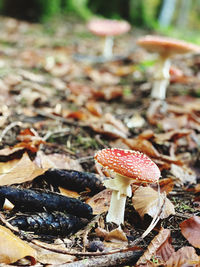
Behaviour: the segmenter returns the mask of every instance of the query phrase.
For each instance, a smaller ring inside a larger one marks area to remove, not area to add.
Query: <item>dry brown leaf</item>
[[[160,157],[160,154],[152,144],[151,142],[143,138],[137,137],[138,138],[128,139],[124,139],[125,144],[127,144],[131,149],[140,151],[151,157]]]
[[[90,78],[92,80],[96,83],[95,84],[102,86],[103,85],[115,85],[119,83],[120,79],[119,77],[115,76],[108,72],[104,72],[97,70],[91,68],[90,70],[88,67],[87,72],[87,74]]]
[[[179,129],[177,130],[173,130],[163,133],[158,134],[154,134],[154,141],[159,144],[163,144],[166,141],[173,140],[173,141],[178,139],[184,136],[190,135],[192,132],[191,130],[185,129]]]
[[[173,253],[169,259],[165,264],[166,267],[199,267],[200,262],[200,258],[199,257],[196,253],[194,248],[192,247],[187,246],[181,248],[177,251]]]
[[[83,170],[79,162],[63,154],[57,154],[57,153],[46,155],[41,151],[38,151],[37,155],[35,160],[37,165],[39,166],[43,169],[55,168],[62,169],[71,169],[79,171],[83,171]]]
[[[8,229],[7,228],[0,225],[0,263],[4,263],[8,264],[13,263],[27,256],[30,256],[34,258],[35,260],[36,256],[36,251],[32,248],[30,246],[15,235]]]
[[[172,245],[171,246],[171,241],[170,230],[162,228],[158,234],[159,235],[156,235],[149,245],[144,253],[140,258],[137,263],[137,266],[147,266],[142,264],[145,264],[149,262],[153,257],[157,259],[157,261],[158,259],[160,264],[165,262],[165,261],[169,259],[173,252],[175,251]]]
[[[173,182],[172,178],[165,178],[160,180],[159,181],[160,189],[161,193],[163,192],[167,192],[165,193],[167,194],[172,191],[174,186],[174,182]],[[157,185],[152,184],[151,187],[155,189],[157,188]]]
[[[175,116],[167,117],[159,121],[159,124],[164,131],[166,131],[178,129],[183,128],[187,128],[188,122],[188,117],[187,115],[183,115],[181,116]]]
[[[59,190],[62,195],[69,197],[75,198],[79,198],[80,196],[81,195],[76,192],[71,190],[70,190],[60,187],[59,186]]]
[[[96,235],[99,237],[103,237],[105,241],[117,242],[122,241],[122,242],[126,242],[128,241],[126,236],[122,229],[120,228],[119,227],[109,232],[110,231],[106,231],[106,230],[99,227],[95,229]]]
[[[135,209],[139,214],[142,218],[146,214],[150,215],[153,218],[157,212],[159,208],[159,197],[158,192],[157,192],[153,189],[150,187],[139,187],[134,193],[133,197],[132,198],[132,202]],[[175,211],[174,206],[170,200],[166,198],[165,200],[165,194],[160,194],[160,207],[162,206],[164,201],[165,201],[161,216],[160,218],[162,219],[166,218],[172,214],[175,214]]]
[[[125,121],[126,124],[128,128],[139,128],[143,127],[145,123],[145,119],[138,113],[134,114],[131,118],[127,118]]]
[[[112,191],[113,190],[106,189],[102,191],[95,195],[91,198],[90,198],[85,202],[88,204],[92,207],[94,216],[95,215],[100,214],[107,211],[109,207]]]
[[[0,163],[0,174],[1,172],[0,179],[0,185],[7,185],[18,184],[33,180],[36,177],[44,173],[45,169],[40,168],[32,161],[30,159],[27,153],[25,152],[22,157],[21,159],[17,159],[4,163]]]
[[[7,147],[0,150],[0,158],[2,161],[6,161],[12,159],[16,157],[16,158],[20,158],[18,157],[23,154],[24,150],[24,148],[20,147]]]
[[[193,170],[186,166],[179,166],[175,164],[171,164],[171,168],[170,171],[182,184],[187,183],[187,182],[193,184],[191,183],[196,183],[196,177],[197,179],[195,172]]]
[[[37,261],[41,263],[47,265],[45,264],[50,264],[55,265],[62,264],[72,262],[77,258],[75,256],[59,253],[54,252],[50,250],[42,248],[33,244],[31,244],[31,247],[35,249],[37,253]],[[59,247],[59,246],[60,245],[56,246]]]
[[[122,122],[114,117],[112,114],[108,113],[107,113],[101,118],[96,118],[95,120],[91,120],[91,123],[89,123],[90,127],[95,131],[103,134],[111,136],[109,137],[120,138],[127,138],[128,134],[128,130]]]
[[[183,235],[188,241],[190,244],[197,248],[200,248],[200,216],[193,216],[186,220],[181,223],[180,224],[181,231]]]

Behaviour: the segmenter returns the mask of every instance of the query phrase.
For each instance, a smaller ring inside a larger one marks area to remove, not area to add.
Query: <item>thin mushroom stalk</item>
[[[104,42],[104,47],[102,55],[104,58],[109,59],[113,57],[113,48],[114,40],[113,36],[106,36]]]
[[[104,181],[104,185],[108,188],[113,190],[112,193],[109,211],[106,217],[106,221],[109,222],[113,222],[119,225],[124,223],[124,213],[127,195],[129,197],[133,196],[132,195],[132,190],[130,185],[132,181],[129,179],[125,177],[118,174],[115,175],[117,176],[113,179]]]
[[[154,79],[153,86],[151,93],[151,97],[157,99],[163,100],[166,98],[166,94],[167,88],[170,82],[170,76],[169,72],[171,64],[171,63],[168,57],[160,56],[159,60],[156,66],[158,71],[156,71],[156,72],[153,79]]]

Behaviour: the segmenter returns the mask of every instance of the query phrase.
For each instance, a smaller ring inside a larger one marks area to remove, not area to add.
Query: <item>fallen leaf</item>
[[[104,85],[115,85],[119,83],[120,79],[119,77],[115,76],[108,72],[104,72],[90,68],[87,69],[87,74],[90,78],[92,80],[97,84],[101,86]]]
[[[126,124],[128,128],[139,128],[143,127],[145,123],[145,119],[143,117],[136,113],[136,114],[131,117],[132,118],[127,118],[125,121]]]
[[[183,235],[188,241],[190,244],[197,248],[200,248],[200,216],[193,216],[188,219],[184,221],[181,223],[180,224],[181,231]]]
[[[103,237],[105,241],[117,242],[122,241],[122,242],[126,242],[128,241],[126,236],[122,229],[120,228],[119,227],[111,231],[110,232],[106,230],[99,227],[95,229],[95,231],[98,237]]]
[[[4,163],[0,163],[0,174],[1,172],[0,179],[0,185],[7,185],[18,184],[33,180],[36,177],[44,173],[45,169],[40,168],[32,161],[30,159],[27,153],[25,152],[22,157],[21,159],[17,159]]]
[[[54,154],[45,155],[42,151],[38,151],[38,152],[35,159],[36,164],[42,168],[43,169],[55,168],[62,169],[71,169],[79,171],[83,171],[83,170],[80,164],[77,160],[71,158],[63,154],[54,153]]]
[[[200,258],[199,257],[196,253],[194,248],[192,247],[186,246],[179,249],[179,250],[173,253],[169,259],[165,264],[166,267],[198,267],[200,262]]]
[[[142,256],[141,256],[136,265],[137,267],[140,266],[145,266],[143,265],[149,262],[152,258],[157,259],[159,262],[159,264],[165,263],[170,257],[175,250],[171,244],[171,241],[170,230],[162,228],[159,232],[158,235],[156,235],[148,246],[146,250]]]
[[[183,115],[181,116],[175,116],[167,117],[159,121],[159,124],[164,131],[166,131],[178,129],[183,128],[187,128],[188,122],[188,117],[187,115]]]
[[[60,187],[59,186],[59,190],[61,194],[68,197],[79,198],[80,196],[81,195],[76,192],[71,190],[70,190]]]
[[[8,264],[13,263],[27,256],[30,256],[35,259],[36,257],[36,251],[32,248],[25,242],[23,241],[15,235],[8,229],[7,228],[0,225],[0,263],[3,263]]]
[[[106,189],[102,191],[95,195],[91,198],[90,198],[85,202],[88,204],[92,207],[94,216],[95,215],[100,214],[104,213],[102,212],[107,212],[109,207],[112,191],[113,190]]]
[[[196,183],[196,176],[195,172],[190,169],[189,167],[185,166],[179,166],[175,164],[171,164],[171,168],[170,170],[171,174],[172,174],[178,179],[179,179],[182,184],[187,183],[187,182],[193,184],[191,183]]]
[[[180,138],[191,134],[193,132],[189,129],[177,129],[179,130],[175,130],[167,131],[168,132],[158,134],[154,134],[154,141],[159,144],[163,144],[165,141],[169,141],[170,140],[174,141]]]
[[[160,179],[159,182],[160,190],[161,194],[162,192],[166,192],[166,194],[167,194],[172,191],[173,187],[174,187],[174,183],[172,178],[163,178],[165,179]],[[151,187],[156,190],[157,186],[157,185],[152,184]]]
[[[164,201],[165,201],[161,216],[160,218],[162,219],[166,218],[172,214],[175,214],[175,211],[174,206],[170,200],[166,198],[165,200],[165,194],[160,194],[160,200],[159,197],[158,192],[157,192],[153,189],[150,187],[139,187],[134,193],[133,197],[132,198],[132,202],[135,209],[139,214],[142,218],[146,214],[147,214],[153,218],[157,212],[159,208],[159,200],[160,202],[160,207],[162,206]]]
[[[149,140],[143,139],[145,138],[135,137],[137,138],[129,139],[124,139],[125,144],[127,144],[131,149],[140,151],[140,152],[144,153],[149,156],[152,157],[160,157],[160,154],[152,144]]]
[[[54,252],[50,250],[43,248],[40,247],[33,244],[31,244],[31,247],[35,249],[37,253],[37,261],[41,263],[46,265],[47,264],[55,265],[67,263],[72,262],[77,258],[75,256],[59,253]],[[59,245],[58,246],[59,248]]]
[[[24,152],[24,148],[20,147],[7,147],[0,150],[0,160],[3,161],[7,161],[12,159],[21,157]]]
[[[119,120],[115,118],[112,114],[108,113],[105,114],[105,115],[100,118],[97,118],[94,120],[89,124],[92,129],[97,132],[100,133],[107,135],[111,136],[109,137],[120,138],[127,138],[128,134],[128,130],[126,126]]]

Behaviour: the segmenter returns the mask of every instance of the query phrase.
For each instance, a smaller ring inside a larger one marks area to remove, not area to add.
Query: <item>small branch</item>
[[[22,126],[22,122],[18,121],[16,121],[11,123],[2,131],[2,132],[0,136],[0,141],[1,143],[3,139],[9,130],[10,130],[16,126]]]
[[[57,265],[57,267],[92,267],[96,266],[100,267],[124,265],[131,264],[132,267],[137,261],[143,253],[143,251],[129,251],[127,252],[121,253],[117,253],[110,255],[94,257],[89,258],[74,262],[66,264]]]
[[[52,114],[48,114],[40,110],[37,110],[37,114],[43,117],[45,117],[53,120],[60,121],[69,125],[82,127],[88,127],[88,125],[81,123],[76,122],[71,120],[69,120],[65,118],[57,116]]]

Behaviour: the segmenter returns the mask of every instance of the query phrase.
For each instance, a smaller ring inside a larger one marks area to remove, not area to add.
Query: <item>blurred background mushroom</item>
[[[171,58],[176,55],[180,54],[193,53],[200,53],[200,46],[195,45],[181,40],[174,39],[167,37],[148,35],[138,39],[137,44],[145,49],[150,52],[160,54],[156,64],[153,76],[153,85],[151,93],[151,98],[163,100],[166,98],[166,90],[170,82],[170,74]]]
[[[98,36],[101,36],[105,38],[104,47],[102,54],[103,57],[108,60],[113,58],[113,47],[114,39],[113,41],[114,36],[117,36],[125,33],[129,31],[131,27],[131,26],[127,21],[106,19],[100,19],[96,18],[98,19],[92,19],[87,25],[88,30],[94,34]]]

